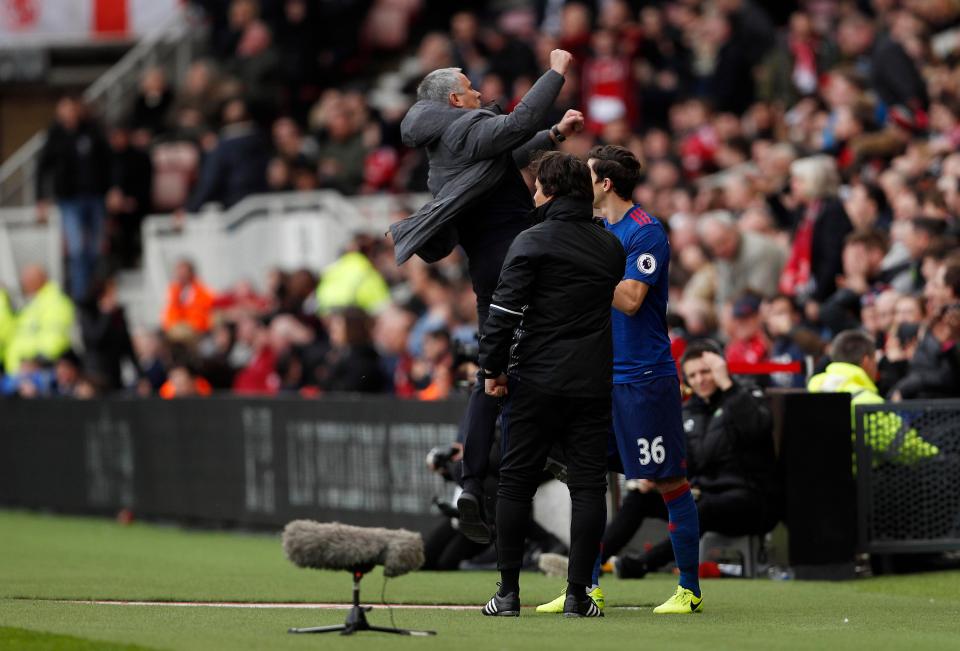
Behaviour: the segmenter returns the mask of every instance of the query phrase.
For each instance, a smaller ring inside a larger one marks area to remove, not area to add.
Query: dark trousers
[[[493,444],[496,421],[500,407],[500,399],[485,395],[482,375],[478,377],[477,382],[471,393],[461,429],[460,438],[464,445],[462,485],[466,491],[479,495],[483,493],[483,482],[488,472],[490,451]],[[488,316],[493,295],[499,280],[499,276],[507,251],[514,238],[522,229],[518,226],[511,225],[501,240],[490,245],[475,248],[465,245],[473,288],[477,298],[478,332],[482,333],[483,326]]]
[[[606,484],[607,440],[611,425],[611,397],[609,393],[596,397],[580,397],[549,395],[519,381],[511,381],[501,420],[503,453],[496,513],[498,557],[498,565],[501,570],[516,570],[521,567],[524,548],[524,535],[532,509],[532,503],[548,453],[556,443],[563,448],[567,462],[568,486],[572,503],[571,539],[568,582],[589,586],[606,520]]]
[[[733,489],[719,492],[703,491],[697,501],[701,535],[708,531],[731,537],[764,534],[770,529],[768,518],[764,516],[766,509],[762,499],[752,491],[744,489]],[[630,541],[647,516],[667,520],[667,510],[659,493],[655,490],[645,494],[635,491],[628,491],[621,508],[605,533],[603,554],[604,560],[617,553]],[[633,576],[657,569],[674,560],[674,555],[670,539],[664,539],[640,556],[627,555],[620,559],[621,571],[625,577]]]

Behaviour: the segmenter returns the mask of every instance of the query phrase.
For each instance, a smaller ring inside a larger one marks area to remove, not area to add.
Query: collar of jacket
[[[534,210],[531,214],[531,219],[535,225],[547,220],[568,221],[594,221],[592,201],[583,199],[561,196],[552,199]]]

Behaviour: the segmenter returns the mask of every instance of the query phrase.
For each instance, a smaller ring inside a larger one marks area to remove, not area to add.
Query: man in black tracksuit
[[[518,235],[509,249],[480,342],[480,360],[487,396],[507,396],[501,420],[504,453],[500,470],[496,521],[501,588],[481,611],[486,615],[515,616],[519,614],[519,578],[524,536],[539,478],[551,447],[557,442],[564,448],[572,506],[571,538],[567,598],[564,609],[565,616],[598,616],[602,614],[587,593],[606,518],[605,492],[606,488],[607,438],[611,428],[612,338],[610,311],[614,289],[622,278],[626,255],[618,239],[593,221],[593,194],[589,168],[573,156],[552,152],[540,159],[536,183],[537,225]]]
[[[689,480],[697,500],[701,532],[711,531],[730,536],[764,534],[773,528],[780,516],[781,493],[777,476],[772,434],[772,415],[759,389],[736,382],[730,377],[718,347],[707,341],[697,341],[689,345],[681,361],[686,383],[692,387],[695,395],[683,406],[683,423],[686,436]],[[615,554],[630,541],[646,516],[666,519],[666,511],[658,494],[641,484],[627,493],[620,512],[607,529],[604,539],[604,559]],[[639,578],[673,560],[673,552],[668,539],[639,556],[624,556],[615,561],[616,572],[623,578]]]

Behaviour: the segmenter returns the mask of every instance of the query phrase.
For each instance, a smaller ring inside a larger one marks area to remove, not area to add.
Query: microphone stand
[[[359,631],[369,631],[414,636],[429,636],[436,635],[436,631],[422,631],[385,627],[374,626],[370,625],[366,617],[366,613],[372,610],[372,606],[360,606],[360,582],[364,575],[371,570],[373,566],[356,567],[351,570],[353,577],[353,603],[344,624],[339,625],[303,628],[289,628],[288,633],[294,634],[339,632],[343,635],[350,635]]]

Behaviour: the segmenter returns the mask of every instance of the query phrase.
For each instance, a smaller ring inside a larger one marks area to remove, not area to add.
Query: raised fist
[[[562,75],[566,74],[573,59],[572,55],[567,51],[559,49],[556,49],[550,52],[550,68]]]

